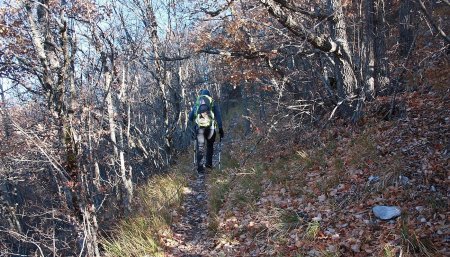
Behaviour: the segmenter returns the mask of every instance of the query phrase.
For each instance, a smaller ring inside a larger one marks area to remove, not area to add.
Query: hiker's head
[[[208,92],[210,91],[206,89],[202,89],[199,91],[199,95],[206,95],[211,96],[210,92]]]

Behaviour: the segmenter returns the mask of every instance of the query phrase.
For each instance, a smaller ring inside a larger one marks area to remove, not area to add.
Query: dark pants
[[[206,167],[212,167],[212,163],[213,155],[214,148],[213,148],[215,140],[216,133],[215,133],[214,129],[206,128],[198,128],[197,131],[197,159],[198,171],[202,171],[204,168],[202,160],[205,155],[205,151],[206,153],[206,161],[205,163]]]

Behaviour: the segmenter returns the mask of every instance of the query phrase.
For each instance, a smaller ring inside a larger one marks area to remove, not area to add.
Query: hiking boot
[[[199,174],[203,174],[205,172],[205,168],[203,166],[199,166],[197,169],[197,171]]]

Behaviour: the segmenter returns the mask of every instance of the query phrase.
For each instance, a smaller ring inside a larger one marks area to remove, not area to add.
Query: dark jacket
[[[212,107],[212,112],[214,113],[214,117],[217,123],[219,129],[223,128],[222,127],[222,119],[220,110],[219,106],[218,106],[214,103]],[[189,115],[189,120],[193,122],[194,122],[196,111],[197,113],[197,107],[198,106],[194,105]],[[206,95],[211,96],[210,91],[206,89],[202,89],[199,94],[202,95]]]

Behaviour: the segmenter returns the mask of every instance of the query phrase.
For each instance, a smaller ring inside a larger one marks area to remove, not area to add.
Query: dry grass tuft
[[[105,256],[165,256],[160,243],[160,236],[170,234],[171,214],[172,211],[177,209],[181,205],[183,194],[183,189],[186,185],[188,172],[187,168],[179,169],[174,168],[170,173],[155,176],[144,186],[138,190],[134,209],[136,210],[135,214],[121,222],[117,226],[114,230],[114,234],[102,239],[102,245],[105,251]],[[181,167],[190,167],[182,160],[179,165]]]

